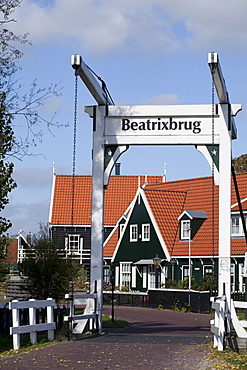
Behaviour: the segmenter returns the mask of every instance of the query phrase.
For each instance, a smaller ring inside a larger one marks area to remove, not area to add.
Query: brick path
[[[210,348],[205,344],[211,340],[209,325],[210,316],[201,314],[176,312],[165,310],[158,310],[145,308],[115,307],[115,317],[127,320],[132,323],[131,327],[120,329],[107,329],[104,335],[76,341],[64,342],[49,346],[45,348],[14,356],[0,361],[0,369],[12,370],[19,369],[23,370],[42,369],[137,369],[173,370],[194,369],[206,370],[210,368],[209,363]],[[112,312],[107,306],[102,313],[108,315]]]

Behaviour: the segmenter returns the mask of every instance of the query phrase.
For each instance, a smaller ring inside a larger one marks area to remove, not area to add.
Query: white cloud
[[[24,187],[35,187],[40,188],[46,186],[47,186],[51,187],[52,179],[52,169],[50,168],[42,169],[30,167],[26,168],[19,169],[14,171],[14,176],[13,176],[19,187],[23,188]]]
[[[161,95],[154,96],[147,99],[143,101],[143,104],[148,105],[176,105],[182,104],[182,102],[177,95],[178,94],[159,94]]]
[[[16,235],[19,230],[23,230],[25,235],[31,232],[32,234],[38,232],[40,223],[47,223],[48,221],[49,205],[49,201],[41,201],[43,202],[29,203],[31,204],[25,203],[21,203],[9,204],[4,211],[3,216],[10,219],[13,226],[8,231],[9,235]]]
[[[67,0],[62,0],[56,1],[53,7],[40,7],[36,1],[24,0],[21,7],[16,11],[15,16],[18,21],[14,26],[19,33],[30,32],[30,38],[35,44],[40,43],[50,44],[54,42],[61,43],[75,43],[77,47],[80,45],[81,49],[95,53],[101,54],[113,51],[120,51],[124,47],[131,45],[132,49],[143,50],[146,52],[151,52],[155,50],[162,49],[169,51],[176,49],[179,44],[178,40],[165,13],[161,14],[154,9],[152,1],[132,0],[108,0],[102,1],[80,0],[70,0],[69,5]]]
[[[182,22],[186,28],[187,32],[189,36],[187,46],[193,49],[198,49],[203,50],[210,47],[216,51],[220,48],[224,50],[232,50],[237,49],[244,52],[243,47],[246,43],[247,39],[247,26],[246,22],[247,2],[244,0],[239,0],[234,3],[223,0],[209,0],[205,1],[191,0],[186,0],[182,2],[179,0],[157,0],[155,1],[165,13],[168,11],[174,25],[178,22]]]
[[[196,0],[147,0],[70,0],[58,0],[54,2],[24,0],[20,8],[16,11],[15,16],[18,21],[15,26],[19,33],[28,31],[34,44],[41,43],[49,44],[54,42],[65,45],[67,43],[88,52],[104,54],[115,51],[120,51],[129,46],[134,53],[144,52],[147,56],[155,52],[169,52],[183,48],[184,50],[188,49],[223,48],[243,48],[247,39],[247,28],[245,16],[247,9],[247,4],[246,0],[240,0],[236,3],[228,2],[224,0],[209,0],[204,2]]]

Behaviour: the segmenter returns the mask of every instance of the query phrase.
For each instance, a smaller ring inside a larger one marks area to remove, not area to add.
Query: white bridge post
[[[104,126],[105,106],[93,106],[93,121],[94,130],[93,135],[93,156],[92,179],[92,213],[91,236],[91,253],[90,276],[90,293],[95,293],[95,283],[97,287],[97,302],[96,313],[98,320],[94,329],[98,329],[99,333],[102,334],[102,316],[103,294],[103,253],[104,231]],[[92,306],[92,311],[95,309]]]

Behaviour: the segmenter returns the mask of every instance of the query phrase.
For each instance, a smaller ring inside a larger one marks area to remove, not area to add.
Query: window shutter
[[[134,266],[132,266],[131,282],[131,284],[132,288],[136,288],[136,267]]]
[[[143,266],[143,288],[147,288],[147,266]]]
[[[116,266],[115,269],[115,285],[116,287],[119,286],[119,266]]]

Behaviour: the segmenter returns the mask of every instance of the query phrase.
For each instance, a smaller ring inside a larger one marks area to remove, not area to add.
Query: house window
[[[245,282],[243,274],[244,274],[244,265],[245,264],[241,263],[239,265],[239,292],[240,292],[244,293],[245,291]]]
[[[187,239],[187,241],[190,237],[190,221],[188,220],[182,220],[181,223],[181,238],[182,240]]]
[[[238,217],[232,217],[231,222],[232,222],[232,226],[231,231],[232,235],[239,235],[240,233],[240,218]]]
[[[155,287],[155,266],[153,265],[149,265],[149,269],[148,284],[149,289],[154,289]]]
[[[242,221],[239,215],[235,215],[237,216],[232,216],[231,221],[231,235],[234,236],[244,236],[244,231],[242,223]],[[245,223],[247,226],[247,218],[246,216],[244,217]]]
[[[138,239],[138,226],[136,225],[130,225],[130,242],[136,242]]]
[[[231,273],[231,291],[232,293],[235,292],[235,264],[233,263],[231,263],[231,271],[230,269]]]
[[[182,266],[182,280],[183,280],[189,277],[189,265],[186,265]]]
[[[110,283],[110,267],[106,265],[104,266],[103,267],[103,278],[104,282],[109,283]]]
[[[76,235],[72,234],[70,235],[68,235],[68,241],[65,246],[65,247],[67,251],[67,255],[74,254],[80,255],[82,251],[81,250],[80,235]]]
[[[142,241],[150,241],[150,224],[142,224]]]
[[[126,287],[130,288],[131,276],[131,265],[132,264],[123,262],[124,263],[120,263],[120,285]]]
[[[203,275],[205,276],[212,277],[213,275],[213,265],[204,265],[203,268]]]

